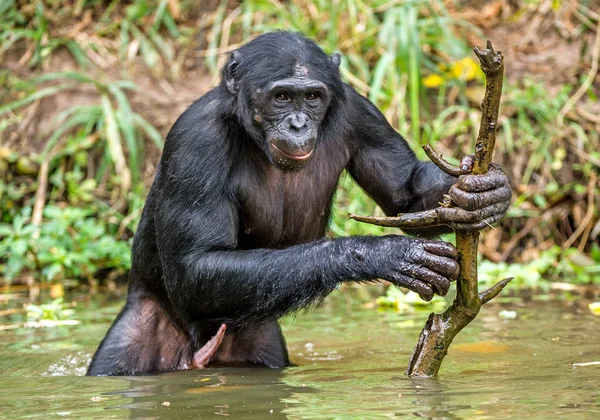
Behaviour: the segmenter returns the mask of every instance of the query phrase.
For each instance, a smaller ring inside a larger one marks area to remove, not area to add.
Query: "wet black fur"
[[[191,105],[172,126],[135,238],[127,304],[103,340],[89,368],[89,374],[120,375],[186,368],[186,361],[215,333],[221,322],[228,325],[228,334],[214,361],[228,363],[249,362],[278,368],[290,364],[276,318],[323,299],[342,281],[367,281],[385,277],[407,250],[390,241],[395,237],[352,237],[323,240],[337,183],[344,168],[389,215],[435,207],[454,180],[429,163],[419,162],[402,137],[397,134],[374,105],[341,80],[336,63],[313,42],[293,33],[278,32],[261,36],[237,50],[235,63],[224,66],[222,83]],[[253,122],[252,93],[270,82],[292,76],[297,63],[309,68],[309,76],[327,84],[332,101],[319,131],[315,152],[308,165],[297,171],[284,171],[275,166],[260,143],[261,131]],[[224,82],[234,79],[233,94]]]

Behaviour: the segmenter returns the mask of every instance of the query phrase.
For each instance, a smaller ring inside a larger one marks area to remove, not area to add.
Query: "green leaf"
[[[140,167],[140,162],[141,154],[136,140],[135,125],[131,108],[127,97],[121,89],[114,85],[109,85],[109,90],[117,101],[119,108],[116,113],[116,117],[118,125],[124,137],[129,153],[130,166],[133,171],[133,182],[137,181]]]
[[[59,274],[63,271],[63,268],[61,264],[57,263],[53,263],[43,269],[42,272],[46,280],[50,281],[52,280]]]
[[[63,115],[67,115],[70,113],[74,114],[62,124],[60,126],[52,135],[48,140],[44,148],[43,155],[47,156],[56,144],[61,138],[65,134],[71,129],[80,125],[85,125],[91,122],[96,123],[102,114],[102,112],[99,106],[79,107],[75,106],[65,111]]]
[[[27,241],[24,239],[16,239],[10,243],[10,247],[12,252],[14,256],[23,256],[27,251],[29,247]]]
[[[370,92],[369,99],[376,104],[380,96],[384,95],[382,89],[384,79],[386,74],[394,60],[394,57],[392,53],[385,53],[376,64],[373,74],[374,74]]]
[[[0,107],[0,115],[2,115],[36,101],[45,97],[53,95],[61,91],[73,88],[75,86],[71,83],[65,83],[58,85],[41,89],[22,99],[17,100],[9,103]]]
[[[148,39],[139,29],[134,26],[131,26],[131,32],[138,41],[140,45],[140,51],[144,62],[148,68],[152,69],[159,64],[160,57],[156,50]]]
[[[62,214],[63,213],[62,209],[56,206],[52,205],[46,205],[43,211],[44,217],[48,218],[53,219],[59,218]]]
[[[112,161],[115,166],[115,170],[121,179],[124,189],[128,189],[129,185],[126,184],[130,181],[130,173],[126,163],[121,143],[115,112],[110,100],[107,94],[102,94],[101,97],[102,107],[106,124],[106,132],[108,144],[108,147]]]
[[[0,225],[0,237],[5,237],[12,236],[14,232],[13,231],[12,226],[8,224],[3,223],[1,224]]]
[[[25,259],[21,256],[13,254],[14,255],[10,255],[5,266],[3,275],[8,279],[11,279],[20,272],[25,266]]]
[[[35,77],[31,79],[31,82],[36,84],[51,81],[66,79],[70,79],[80,83],[91,83],[97,85],[102,85],[92,78],[83,74],[69,71],[64,72],[56,72],[46,73],[40,76]]]

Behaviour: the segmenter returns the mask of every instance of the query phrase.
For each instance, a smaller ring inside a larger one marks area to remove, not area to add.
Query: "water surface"
[[[142,377],[115,378],[82,376],[92,353],[118,311],[122,300],[110,302],[94,299],[78,304],[75,317],[83,322],[79,325],[40,329],[18,329],[0,332],[0,418],[15,419],[75,418],[80,419],[186,419],[230,417],[248,419],[300,419],[323,418],[356,419],[401,417],[408,418],[459,419],[467,418],[546,419],[553,418],[600,419],[600,366],[573,367],[573,363],[600,361],[600,318],[590,314],[584,305],[544,302],[498,304],[485,306],[478,319],[457,337],[446,359],[438,380],[410,380],[403,373],[428,311],[402,314],[366,308],[346,293],[335,292],[320,309],[286,318],[283,323],[291,358],[297,366],[280,370],[252,368],[224,368],[169,373]],[[517,310],[516,320],[502,320],[497,314],[503,309]],[[8,317],[1,317],[0,323],[9,323]]]

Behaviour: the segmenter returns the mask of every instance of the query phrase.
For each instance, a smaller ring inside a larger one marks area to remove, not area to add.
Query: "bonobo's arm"
[[[456,249],[448,244],[393,235],[382,237],[353,237],[322,240],[281,249],[236,250],[236,240],[239,221],[232,205],[225,196],[202,196],[195,205],[188,194],[179,194],[171,199],[165,199],[157,208],[155,221],[158,247],[163,269],[163,281],[173,308],[184,321],[211,320],[229,325],[242,325],[247,322],[271,319],[306,306],[325,297],[342,281],[367,281],[381,278],[416,291],[425,299],[430,300],[434,293],[445,295],[452,280],[457,278]]]
[[[167,139],[158,176],[153,186],[155,201],[153,212],[157,245],[162,267],[162,279],[172,308],[183,322],[190,323],[208,320],[234,326],[253,321],[270,319],[301,308],[326,296],[342,281],[367,281],[381,278],[416,291],[425,299],[432,299],[433,293],[446,294],[451,281],[457,277],[456,249],[449,244],[394,235],[382,237],[356,237],[322,240],[281,249],[237,250],[237,241],[240,222],[234,197],[230,190],[228,176],[234,162],[245,157],[231,155],[226,139],[206,119],[190,113],[194,124],[177,123]]]
[[[355,151],[348,166],[348,171],[357,182],[382,208],[387,215],[394,216],[399,213],[414,212],[438,207],[445,194],[449,194],[456,206],[444,210],[444,218],[447,222],[447,226],[412,230],[406,232],[427,236],[431,236],[457,229],[467,230],[480,229],[499,220],[509,207],[511,192],[508,179],[498,166],[492,165],[487,175],[462,175],[458,178],[446,174],[431,162],[420,162],[405,141],[390,125],[378,109],[369,101],[348,87],[350,121],[357,121],[350,140]],[[461,164],[472,164],[472,159],[466,158]]]

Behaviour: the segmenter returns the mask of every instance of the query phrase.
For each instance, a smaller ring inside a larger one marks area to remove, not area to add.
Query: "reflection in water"
[[[526,419],[600,419],[600,365],[586,365],[573,368],[573,364],[600,361],[600,317],[555,303],[506,306],[519,312],[517,320],[502,320],[498,315],[502,305],[486,305],[478,319],[458,336],[445,361],[439,380],[412,380],[404,376],[405,367],[427,312],[401,316],[395,313],[380,313],[331,300],[317,311],[286,319],[284,325],[291,357],[296,366],[281,370],[254,368],[213,368],[148,376],[120,378],[80,376],[86,355],[94,350],[115,314],[98,317],[93,310],[85,323],[86,312],[78,312],[84,322],[78,326],[39,330],[14,330],[0,333],[0,418],[21,419],[75,418],[160,419],[212,418],[273,419],[333,418],[350,419],[390,418],[395,417],[438,419],[486,418]],[[41,376],[45,373],[70,375],[57,377]]]
[[[128,389],[109,393],[130,399],[130,402],[121,405],[118,409],[128,409],[130,418],[143,419],[171,419],[196,418],[200,415],[231,416],[235,418],[268,418],[272,419],[287,418],[284,412],[289,404],[289,397],[294,394],[302,394],[311,392],[310,388],[290,386],[281,380],[284,374],[282,370],[250,368],[223,368],[200,371],[177,372],[152,376],[130,377],[126,379],[130,384]]]
[[[453,413],[453,411],[470,408],[469,404],[457,406],[452,402],[447,394],[448,390],[447,386],[434,379],[421,380],[409,379],[409,383],[414,391],[414,405],[416,410],[413,414],[417,417],[431,419],[457,419],[461,417]]]

